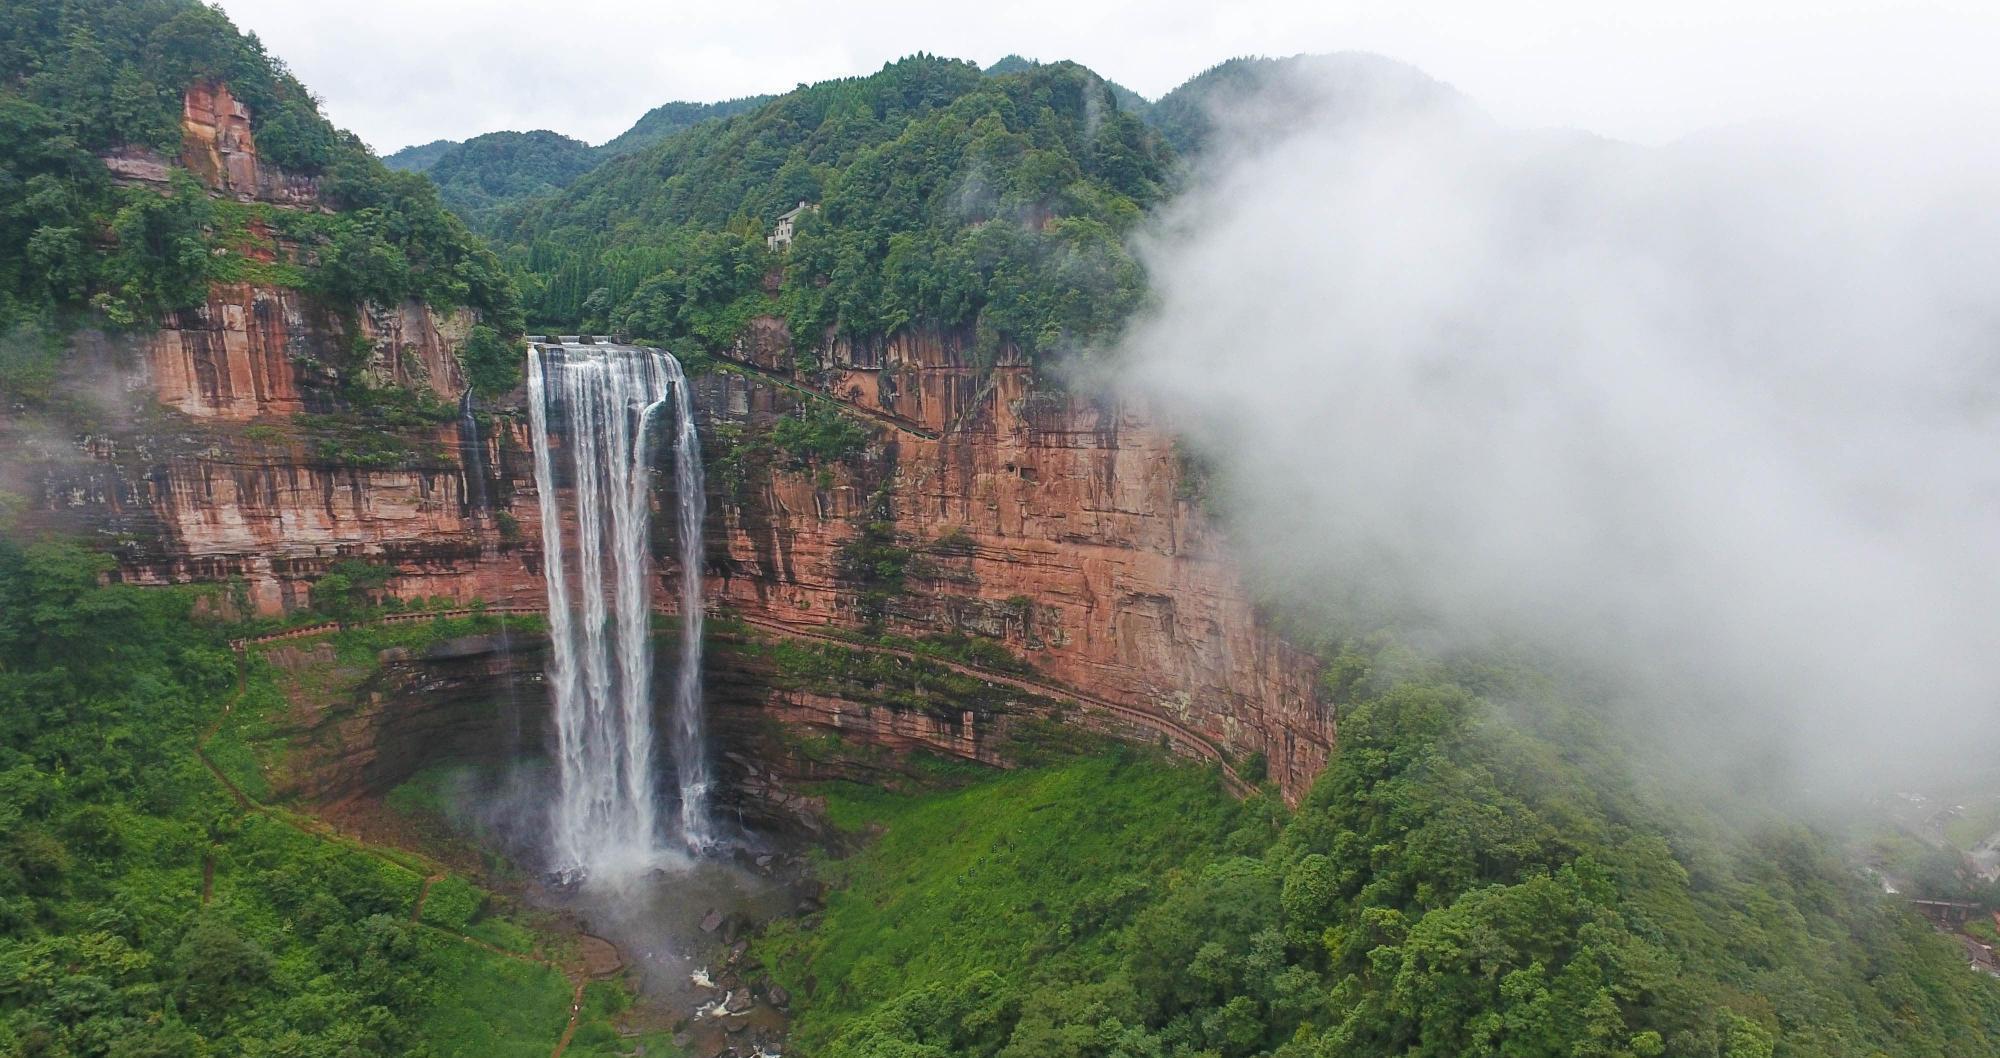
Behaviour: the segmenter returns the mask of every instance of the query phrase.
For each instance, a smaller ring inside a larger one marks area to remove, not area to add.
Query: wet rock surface
[[[761,992],[758,969],[748,965],[748,935],[774,919],[789,916],[803,895],[818,892],[797,849],[752,845],[697,859],[676,858],[641,876],[616,882],[590,880],[566,889],[543,889],[529,898],[570,916],[590,935],[616,947],[636,1002],[625,1018],[629,1030],[672,1029],[676,1044],[689,1054],[741,1057],[782,1054],[788,1020],[789,994]],[[754,863],[765,858],[767,870],[745,868],[738,859]]]

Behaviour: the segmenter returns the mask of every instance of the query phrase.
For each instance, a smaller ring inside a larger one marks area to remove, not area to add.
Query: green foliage
[[[430,886],[424,900],[421,916],[423,922],[454,931],[463,930],[482,909],[486,900],[486,893],[456,874],[434,881]]]
[[[989,78],[969,64],[917,55],[874,75],[805,87],[732,119],[701,124],[648,149],[600,166],[555,198],[529,203],[497,225],[537,320],[579,320],[662,340],[688,335],[716,348],[734,338],[752,311],[767,311],[765,275],[778,276],[775,306],[808,345],[826,331],[869,342],[909,325],[962,330],[990,357],[1009,347],[1051,356],[1080,349],[1114,330],[1140,298],[1143,277],[1122,242],[1144,209],[1161,195],[1170,156],[1144,124],[1120,110],[1105,82],[1073,63],[1037,67]],[[799,218],[790,251],[776,254],[762,243],[773,221],[803,200],[817,207]]]
[[[393,170],[428,173],[437,184],[443,201],[476,228],[486,229],[501,210],[530,198],[557,192],[605,160],[648,147],[705,121],[716,120],[756,108],[772,99],[768,94],[714,103],[672,102],[653,108],[623,134],[596,148],[547,130],[525,132],[505,131],[474,137],[465,141],[439,140],[398,150],[382,159]]]
[[[369,612],[379,604],[378,594],[393,574],[392,568],[359,560],[343,560],[333,564],[328,572],[313,582],[310,595],[314,612],[332,620],[351,621]]]
[[[408,146],[383,157],[384,165],[396,171],[425,172],[448,152],[459,145],[460,141],[438,139],[424,144]]]
[[[387,171],[357,139],[327,123],[308,92],[251,36],[240,35],[219,10],[190,0],[14,0],[0,19],[0,68],[11,72],[0,88],[0,327],[61,335],[82,322],[119,327],[149,327],[164,313],[200,303],[212,282],[259,282],[310,289],[338,307],[419,299],[440,307],[470,306],[503,336],[521,331],[516,296],[498,261],[441,205],[428,179]],[[115,187],[98,153],[135,149],[178,154],[182,93],[197,82],[224,84],[249,110],[261,159],[292,173],[318,176],[323,198],[339,212],[274,209],[214,201],[186,172],[174,167],[167,188]],[[272,262],[246,256],[244,222],[248,213],[310,250],[299,260]],[[0,383],[32,392],[41,380],[16,364],[0,365]]]
[[[520,347],[504,339],[496,329],[480,323],[471,329],[460,356],[468,383],[475,394],[485,397],[503,396],[522,382],[524,362]]]
[[[598,150],[606,159],[644,149],[705,122],[717,120],[754,110],[769,102],[773,97],[769,95],[757,95],[711,103],[671,102],[655,107],[640,118],[632,127],[601,146]]]
[[[838,461],[863,451],[872,433],[830,402],[810,401],[799,406],[793,414],[780,417],[772,426],[771,442],[788,455],[796,468]]]
[[[996,778],[923,799],[842,786],[829,792],[828,813],[841,828],[884,827],[883,837],[863,853],[830,866],[835,883],[822,924],[808,931],[781,927],[755,949],[766,967],[794,993],[811,998],[795,1027],[795,1043],[807,1053],[831,1056],[903,1053],[888,1048],[890,1040],[914,1038],[941,1046],[937,1053],[992,1053],[1005,1037],[1023,986],[1046,975],[1082,983],[1116,972],[1116,939],[1149,901],[1213,857],[1246,815],[1193,772],[1125,754]]]
[[[475,228],[485,228],[498,207],[529,197],[563,190],[599,162],[601,154],[583,142],[550,131],[540,130],[528,132],[497,132],[471,138],[440,153],[423,171],[438,187],[440,200]]]
[[[886,519],[887,496],[877,496],[873,506],[875,516],[862,524],[858,533],[841,547],[836,568],[843,579],[860,587],[859,609],[868,634],[879,634],[892,600],[902,593],[913,558],[911,550],[900,541],[894,522]]]
[[[347,406],[331,413],[297,413],[293,420],[310,444],[316,458],[338,466],[376,468],[425,464],[435,466],[446,465],[446,457],[436,438],[437,427],[457,420],[457,411],[427,391],[396,387],[348,386],[343,391]],[[499,371],[491,361],[481,375],[491,385]]]
[[[518,1027],[523,1054],[548,1054],[566,1018],[570,987],[553,971],[506,959],[409,921],[418,875],[351,846],[311,837],[270,816],[243,812],[194,755],[200,731],[235,691],[238,667],[225,639],[238,630],[195,617],[196,591],[99,584],[111,564],[106,557],[65,542],[19,544],[0,538],[0,1048],[11,1054],[157,1056],[219,1054],[384,1055],[501,1053]],[[442,882],[425,915],[458,917],[476,898]],[[444,1023],[463,1017],[452,1043],[446,1047]]]
[[[1398,665],[1402,680],[1357,676],[1334,762],[1294,816],[1277,826],[1258,800],[1217,816],[1147,782],[1144,769],[1096,774],[1064,797],[1053,792],[1086,766],[1073,763],[914,800],[835,792],[828,804],[842,828],[883,827],[879,843],[830,868],[840,887],[816,928],[779,932],[759,950],[772,974],[801,997],[800,1050],[822,1058],[916,1054],[1002,1056],[1307,1056],[1699,1058],[1860,1058],[1984,1054],[2000,1043],[2000,985],[1966,970],[1958,951],[1841,864],[1817,835],[1791,826],[1733,824],[1633,779],[1624,748],[1588,723],[1588,712],[1546,681],[1503,667]],[[1468,687],[1516,701],[1535,695],[1532,713],[1502,710]],[[1119,858],[1136,846],[1160,853],[1142,865]],[[1178,842],[1197,818],[1204,835],[1190,846]],[[1074,909],[1107,904],[1116,912],[1093,918]]]

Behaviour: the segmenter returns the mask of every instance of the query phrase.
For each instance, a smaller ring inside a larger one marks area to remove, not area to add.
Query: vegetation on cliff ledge
[[[9,0],[0,14],[0,163],[0,333],[0,388],[16,394],[44,380],[55,339],[77,326],[151,327],[163,313],[201,304],[212,283],[250,280],[303,287],[334,307],[419,300],[438,307],[470,306],[503,335],[521,331],[514,289],[494,256],[442,204],[428,179],[387,170],[357,138],[330,125],[304,87],[252,37],[239,33],[220,11],[192,0]],[[319,196],[335,213],[213,201],[208,189],[174,162],[182,147],[182,99],[191,85],[220,84],[249,109],[259,159],[288,173],[315,178]],[[168,166],[165,186],[116,184],[103,157],[115,154],[156,158]],[[251,218],[264,230],[257,247],[279,257],[277,268],[244,250],[244,229]]]

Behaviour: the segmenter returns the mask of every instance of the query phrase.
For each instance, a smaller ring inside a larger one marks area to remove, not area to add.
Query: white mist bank
[[[1822,790],[1888,780],[1990,757],[2000,733],[2000,174],[1990,124],[1879,136],[1735,129],[1652,151],[1573,134],[1512,134],[1454,107],[1333,121],[1216,149],[1202,177],[1142,242],[1159,301],[1122,343],[1116,386],[1154,405],[1212,462],[1237,542],[1267,577],[1328,593],[1362,589],[1465,641],[1519,637],[1616,673],[1704,753],[1735,754]]]

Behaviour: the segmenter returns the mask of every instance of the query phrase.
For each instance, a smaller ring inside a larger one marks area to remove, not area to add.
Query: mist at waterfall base
[[[1703,779],[1814,803],[1983,767],[1990,773],[2000,732],[2000,139],[1990,121],[1736,128],[1649,150],[1580,134],[1501,130],[1466,105],[1375,105],[1331,78],[1285,86],[1283,115],[1253,93],[1227,112],[1193,183],[1140,240],[1157,299],[1113,354],[1108,386],[1151,407],[1210,468],[1210,501],[1260,582],[1295,606],[1324,613],[1365,608],[1437,651],[1516,644],[1605,678],[1607,712]]]

